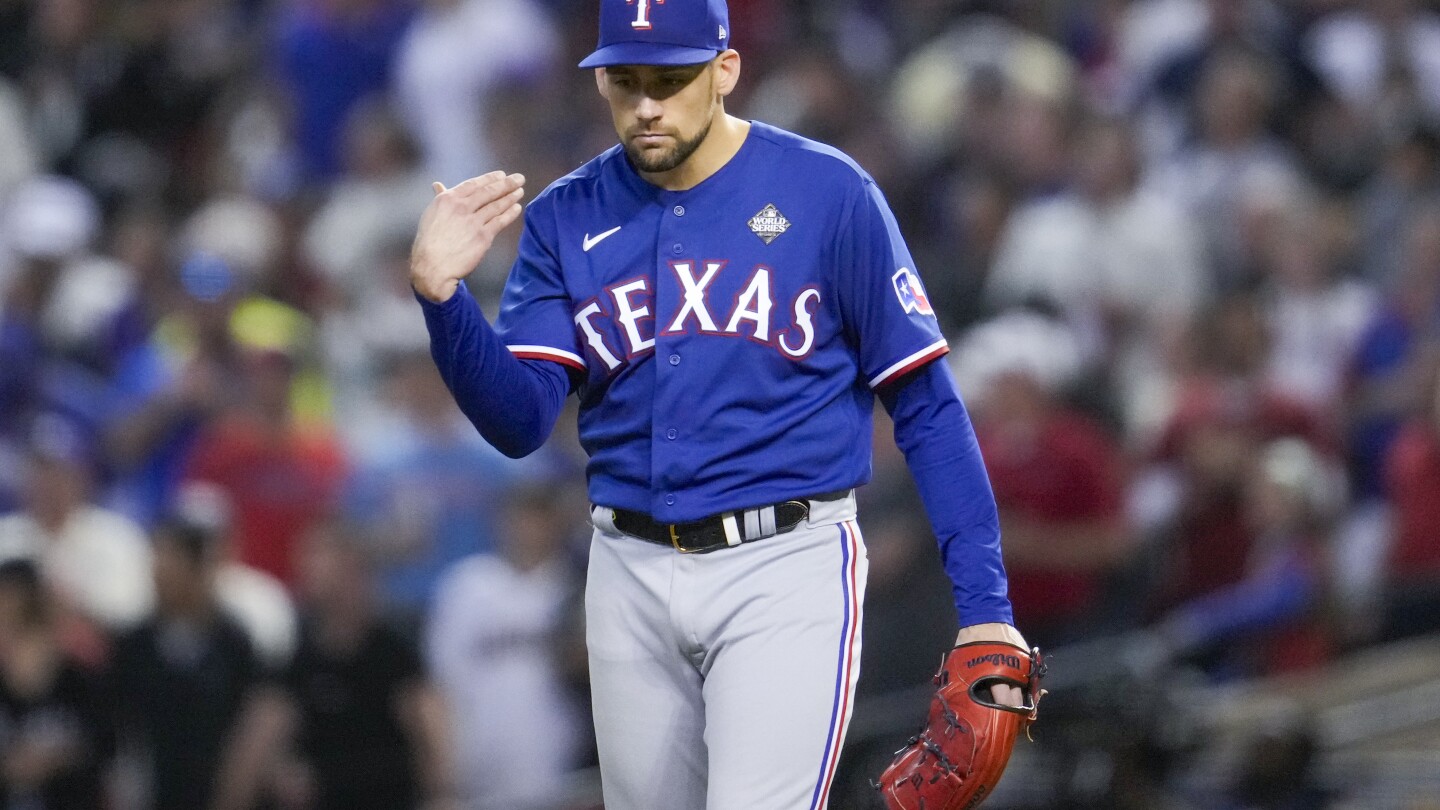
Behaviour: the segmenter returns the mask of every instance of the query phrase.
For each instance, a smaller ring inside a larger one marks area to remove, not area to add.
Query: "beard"
[[[631,163],[637,170],[648,173],[662,173],[675,169],[686,161],[699,147],[707,137],[713,123],[713,115],[693,138],[680,139],[676,135],[677,143],[672,148],[660,150],[643,150],[635,146],[633,140],[625,141],[624,150]]]

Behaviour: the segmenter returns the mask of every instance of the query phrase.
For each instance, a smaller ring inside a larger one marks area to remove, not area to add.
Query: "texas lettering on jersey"
[[[720,309],[713,307],[710,292],[718,275],[728,267],[726,260],[672,261],[667,263],[684,298],[674,313],[657,316],[654,292],[645,276],[606,286],[602,295],[581,304],[573,318],[589,350],[611,371],[623,365],[622,358],[635,358],[655,349],[654,327],[657,322],[663,323],[662,335],[696,334],[746,338],[772,347],[790,360],[803,360],[814,348],[816,333],[814,320],[821,298],[820,290],[813,285],[805,287],[785,305],[783,325],[772,318],[777,315],[771,268],[761,265],[756,266],[734,300]],[[620,346],[605,334],[619,335]],[[605,329],[607,319],[616,329]]]

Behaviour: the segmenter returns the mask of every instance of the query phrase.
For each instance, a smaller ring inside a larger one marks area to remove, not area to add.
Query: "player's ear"
[[[605,70],[605,67],[596,67],[594,72],[597,88],[601,96],[608,100],[609,96]]]
[[[741,59],[739,53],[733,49],[729,49],[720,53],[714,61],[715,81],[716,92],[722,97],[727,96],[734,90],[738,83],[741,67]]]

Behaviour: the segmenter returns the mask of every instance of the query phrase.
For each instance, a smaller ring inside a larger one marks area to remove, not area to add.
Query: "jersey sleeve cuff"
[[[461,282],[453,294],[443,302],[436,303],[425,297],[412,287],[412,294],[425,313],[435,315],[442,315],[453,311],[462,305],[464,299],[470,297],[468,287]]]
[[[582,357],[574,353],[552,347],[540,345],[508,345],[507,347],[514,356],[521,359],[536,359],[552,361],[582,372],[587,371],[587,365]]]
[[[980,624],[1001,623],[1015,626],[1012,609],[1006,608],[1000,608],[984,610],[973,610],[967,611],[957,604],[957,612],[959,616],[959,626],[962,628]]]
[[[941,338],[928,346],[897,361],[886,368],[870,380],[868,384],[871,389],[877,389],[886,383],[920,367],[931,361],[948,353],[949,349],[947,341]]]

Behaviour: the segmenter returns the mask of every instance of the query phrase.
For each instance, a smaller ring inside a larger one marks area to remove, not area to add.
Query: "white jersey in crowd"
[[[0,517],[0,562],[18,558],[35,560],[52,589],[85,616],[112,630],[125,629],[137,624],[150,614],[154,599],[150,547],[143,529],[127,517],[96,506],[84,506],[73,511],[58,530],[51,534],[26,512]]]
[[[457,746],[457,769],[468,800],[466,808],[524,810],[553,807],[556,796],[539,795],[548,786],[559,789],[572,768],[580,736],[581,718],[560,679],[554,637],[573,586],[560,564],[548,563],[530,571],[520,571],[498,556],[483,554],[461,560],[446,574],[438,589],[427,633],[426,656],[430,671],[446,697]]]

